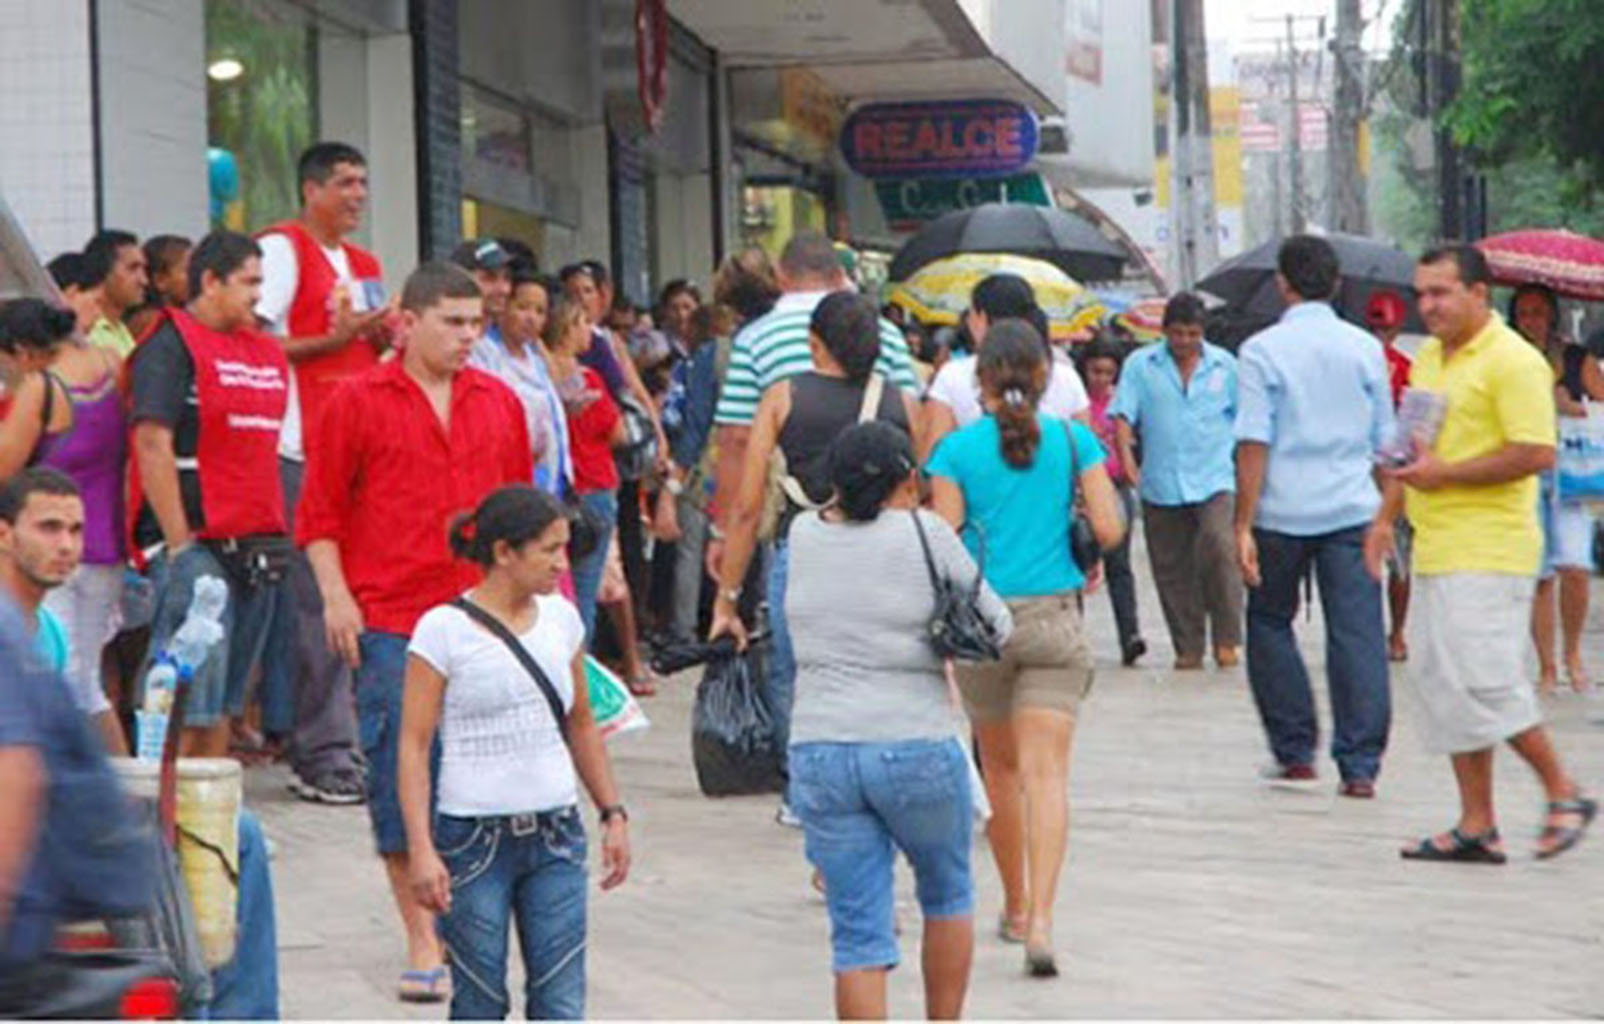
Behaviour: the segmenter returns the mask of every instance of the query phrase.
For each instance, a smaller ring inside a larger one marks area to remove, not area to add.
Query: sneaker
[[[298,773],[292,773],[289,790],[304,801],[336,805],[354,805],[364,803],[366,798],[365,787],[360,773],[353,769],[331,769],[309,781]]]
[[[1359,799],[1374,799],[1376,795],[1376,788],[1374,780],[1366,779],[1350,779],[1342,782],[1339,788],[1339,794],[1344,797]]]
[[[1297,765],[1289,765],[1271,764],[1260,770],[1260,778],[1270,786],[1305,790],[1318,783],[1318,776],[1312,765],[1305,764]]]
[[[776,823],[785,827],[799,829],[804,826],[801,820],[787,803],[782,801],[775,815]]]

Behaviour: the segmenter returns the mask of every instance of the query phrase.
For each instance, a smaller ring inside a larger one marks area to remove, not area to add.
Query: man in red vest
[[[277,463],[278,439],[287,404],[289,366],[280,345],[257,331],[253,312],[261,287],[260,249],[249,237],[221,230],[203,238],[193,251],[189,272],[192,301],[187,309],[171,309],[130,360],[133,433],[131,514],[135,549],[147,559],[157,596],[150,651],[162,653],[188,612],[195,584],[203,577],[222,579],[230,592],[222,620],[226,635],[196,670],[186,701],[181,750],[186,756],[224,757],[228,751],[229,719],[244,712],[248,676],[259,661],[279,611],[282,573],[290,550]]]
[[[305,448],[329,395],[341,382],[374,367],[388,340],[380,263],[370,252],[346,240],[359,226],[367,201],[367,169],[361,152],[340,142],[319,142],[301,155],[298,172],[303,205],[300,218],[268,228],[262,235],[264,285],[256,315],[281,339],[294,369],[290,406],[280,446],[282,485],[292,522],[302,489]],[[298,551],[292,560],[288,589],[292,617],[270,657],[284,661],[269,675],[264,724],[291,732],[287,752],[292,769],[291,789],[305,800],[341,804],[360,803],[364,791],[356,757],[356,732],[350,674],[323,643],[321,600],[306,557]]]
[[[384,862],[407,936],[409,963],[401,978],[402,999],[433,1002],[444,997],[448,979],[432,916],[416,900],[409,882],[406,836],[397,794],[397,752],[408,641],[417,621],[429,608],[448,602],[476,584],[482,574],[472,564],[454,559],[446,541],[453,521],[499,487],[533,479],[533,460],[525,413],[515,393],[492,376],[467,366],[468,356],[483,330],[481,290],[466,270],[449,263],[427,263],[409,276],[400,299],[402,355],[341,386],[326,408],[308,452],[307,481],[296,528],[296,543],[306,548],[324,600],[327,641],[353,668],[362,742],[368,764],[367,803],[378,852]]]

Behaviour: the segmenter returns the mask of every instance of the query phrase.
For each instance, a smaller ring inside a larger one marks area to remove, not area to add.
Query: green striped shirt
[[[809,292],[784,294],[771,312],[747,325],[736,335],[715,415],[715,423],[746,426],[753,421],[762,394],[769,386],[813,368],[808,341],[809,325],[814,308],[829,292]],[[879,320],[880,352],[875,370],[904,391],[917,394],[918,383],[902,331],[884,318]]]

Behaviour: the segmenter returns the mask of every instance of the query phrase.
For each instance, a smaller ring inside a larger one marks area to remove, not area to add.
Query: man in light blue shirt
[[[1234,524],[1242,573],[1248,585],[1247,673],[1275,762],[1264,771],[1268,780],[1284,784],[1314,784],[1319,726],[1308,674],[1293,631],[1300,582],[1312,571],[1317,578],[1328,638],[1327,670],[1333,718],[1332,754],[1342,778],[1340,793],[1349,797],[1372,798],[1390,724],[1390,700],[1380,585],[1365,569],[1363,537],[1381,501],[1373,476],[1374,454],[1394,428],[1388,371],[1381,349],[1367,333],[1339,319],[1329,303],[1339,283],[1339,259],[1328,241],[1311,235],[1289,238],[1279,250],[1277,283],[1289,308],[1278,323],[1249,339],[1240,350],[1240,400],[1236,418],[1238,494]]]
[[[1232,460],[1237,399],[1237,365],[1230,353],[1203,340],[1205,311],[1200,298],[1180,292],[1167,303],[1163,321],[1166,343],[1141,349],[1126,360],[1109,414],[1115,420],[1121,460],[1142,498],[1146,541],[1159,596],[1176,654],[1175,668],[1189,670],[1202,668],[1207,626],[1211,628],[1216,661],[1223,668],[1240,661],[1242,592],[1230,525],[1235,480]],[[1135,457],[1137,440],[1141,446],[1141,463]]]

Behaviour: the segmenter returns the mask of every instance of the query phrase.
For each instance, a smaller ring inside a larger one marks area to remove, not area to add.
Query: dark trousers
[[[292,767],[302,778],[311,782],[326,771],[356,768],[357,723],[351,671],[329,647],[324,626],[323,603],[306,552],[299,550],[292,557],[287,578],[289,641],[268,654],[272,657],[291,659],[288,674],[294,694],[294,725],[287,752]],[[304,464],[286,459],[279,460],[286,512],[291,531],[303,483]]]
[[[645,535],[641,514],[641,488],[639,480],[624,480],[617,490],[617,533],[622,564],[638,624],[645,621],[650,584],[650,571],[645,550]]]
[[[1242,639],[1242,584],[1236,556],[1233,528],[1234,495],[1225,491],[1199,503],[1168,506],[1143,502],[1146,541],[1161,605],[1178,658],[1202,658],[1209,629],[1216,648],[1240,646]]]
[[[1299,607],[1299,586],[1313,569],[1327,630],[1327,671],[1333,722],[1332,755],[1344,780],[1368,780],[1377,777],[1390,726],[1390,691],[1380,584],[1367,572],[1363,559],[1363,526],[1318,536],[1298,537],[1255,528],[1262,585],[1249,592],[1247,611],[1247,668],[1252,691],[1273,754],[1280,765],[1312,764],[1319,738],[1319,726],[1309,676],[1292,629]]]
[[[1130,562],[1131,532],[1135,519],[1135,499],[1129,485],[1119,485],[1117,491],[1123,510],[1127,527],[1126,534],[1118,547],[1103,554],[1107,587],[1122,652],[1140,633],[1137,606],[1136,585]]]

